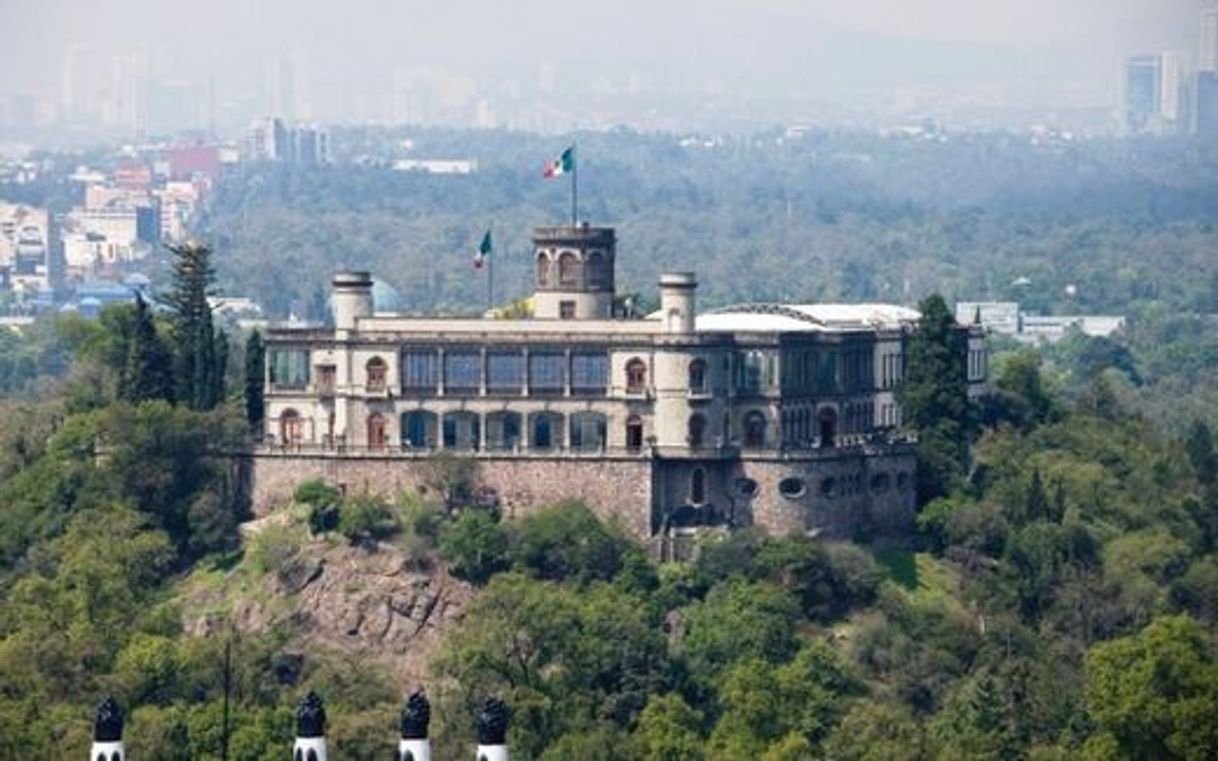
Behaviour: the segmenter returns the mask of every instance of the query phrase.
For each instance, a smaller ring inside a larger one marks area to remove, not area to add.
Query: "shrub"
[[[453,525],[444,534],[440,542],[440,554],[449,565],[453,574],[474,583],[483,584],[495,573],[506,568],[508,564],[508,537],[505,531],[490,515],[482,511],[468,510],[463,512]]]
[[[379,497],[368,495],[361,495],[348,499],[341,509],[338,524],[338,531],[352,543],[382,539],[392,535],[398,531],[400,526],[397,516],[392,507]]]
[[[576,501],[567,501],[528,517],[522,521],[517,534],[517,561],[533,576],[544,579],[557,580],[575,578],[583,582],[612,579],[622,567],[623,554],[631,547],[629,540],[604,526],[586,506]]]
[[[252,539],[249,556],[255,568],[262,573],[279,573],[287,568],[301,551],[304,543],[300,530],[296,526],[282,525],[270,525],[261,529]]]

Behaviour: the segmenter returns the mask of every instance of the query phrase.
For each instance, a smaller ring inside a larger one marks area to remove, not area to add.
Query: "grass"
[[[897,547],[889,547],[876,551],[875,559],[893,582],[913,599],[923,601],[950,598],[958,580],[953,569],[941,560],[930,553],[912,551]]]

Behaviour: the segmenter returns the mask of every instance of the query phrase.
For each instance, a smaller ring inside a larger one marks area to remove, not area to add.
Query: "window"
[[[521,442],[522,425],[521,414],[506,410],[487,414],[486,424],[487,446],[488,450],[515,450]]]
[[[528,361],[529,387],[530,395],[560,395],[564,393],[566,380],[565,375],[566,357],[564,353],[551,351],[535,351],[530,353]]]
[[[523,389],[525,382],[525,366],[523,354],[519,352],[501,352],[495,351],[487,354],[487,388],[489,392],[519,394]]]
[[[551,262],[547,253],[543,251],[538,254],[537,258],[536,267],[537,285],[540,287],[546,287],[549,285]]]
[[[691,472],[690,483],[690,502],[694,505],[702,505],[706,503],[706,478],[705,471],[701,468],[696,468]]]
[[[293,409],[287,409],[282,412],[279,419],[280,425],[280,438],[283,444],[299,444],[303,437],[303,422],[298,412]]]
[[[576,315],[576,307],[574,301],[564,300],[559,303],[559,315],[560,319],[567,320],[575,319]]]
[[[318,377],[317,384],[318,393],[323,396],[330,396],[334,395],[336,388],[336,369],[334,365],[321,365],[316,368]]]
[[[700,414],[693,414],[688,421],[688,442],[690,447],[695,449],[703,447],[705,444],[706,426],[707,428],[706,418]]]
[[[535,450],[549,450],[562,447],[562,426],[563,420],[561,414],[549,412],[532,413],[529,418],[530,424],[530,447]]]
[[[746,414],[744,421],[744,447],[752,449],[757,449],[765,447],[767,425],[764,413],[754,410]]]
[[[382,450],[386,445],[386,425],[384,417],[379,413],[374,413],[367,418],[367,443],[369,448],[375,450]]]
[[[609,370],[608,355],[602,352],[591,352],[579,351],[571,354],[571,387],[573,392],[604,394],[608,383]]]
[[[593,252],[588,255],[586,262],[586,274],[588,287],[592,289],[603,289],[609,285],[608,270],[606,265],[604,256],[598,252]]]
[[[745,498],[752,498],[758,493],[759,487],[757,482],[750,478],[738,478],[735,482],[735,489],[738,494]]]
[[[837,414],[835,410],[829,407],[821,409],[817,416],[818,434],[820,441],[820,446],[830,448],[835,446],[837,427]]]
[[[283,388],[303,388],[307,386],[309,381],[309,352],[304,349],[272,349],[268,354],[267,364],[269,381],[272,386]]]
[[[578,285],[578,261],[575,255],[570,252],[566,252],[560,255],[558,262],[559,278],[559,286],[573,287]]]
[[[431,412],[420,410],[415,410],[401,414],[401,439],[403,447],[418,449],[430,449],[435,448],[437,439],[437,416]]]
[[[570,415],[570,446],[572,450],[587,452],[596,452],[604,449],[606,429],[606,416],[600,413],[588,412],[580,412]]]
[[[768,373],[768,358],[766,354],[760,351],[748,351],[740,354],[738,362],[738,386],[741,393],[746,394],[758,394],[769,384]]]
[[[643,445],[643,423],[641,419],[638,415],[631,415],[627,418],[626,425],[626,448],[630,451],[640,451]]]
[[[641,393],[645,390],[647,382],[647,370],[646,365],[642,359],[636,357],[628,361],[625,368],[626,374],[626,389],[627,393]]]
[[[445,449],[468,451],[478,451],[480,444],[480,419],[476,413],[465,411],[444,413],[442,420],[442,427],[443,445]]]
[[[434,393],[438,384],[438,356],[435,349],[405,349],[401,356],[402,389],[404,393]]]
[[[375,393],[384,391],[386,387],[387,366],[384,360],[380,356],[371,358],[366,364],[366,391]]]
[[[803,496],[806,492],[806,487],[804,481],[798,478],[792,477],[788,477],[780,481],[778,485],[779,493],[784,497],[790,499],[795,499]]]
[[[835,496],[838,492],[838,486],[835,478],[829,477],[823,479],[821,483],[821,495],[828,498]]]
[[[481,354],[476,351],[451,351],[445,355],[444,364],[444,380],[446,393],[464,393],[479,392],[481,385]]]
[[[701,359],[695,359],[689,364],[688,374],[689,390],[694,393],[704,393],[707,391],[706,378],[706,373],[707,367],[705,361]]]

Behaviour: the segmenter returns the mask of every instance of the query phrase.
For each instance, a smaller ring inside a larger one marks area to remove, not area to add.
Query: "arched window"
[[[606,436],[606,416],[601,413],[584,411],[574,413],[569,417],[570,427],[570,447],[573,451],[594,452],[603,450]]]
[[[369,392],[382,392],[386,389],[387,366],[385,360],[378,356],[370,359],[366,364],[366,390]]]
[[[706,480],[705,471],[701,468],[696,468],[691,472],[690,483],[690,502],[694,505],[701,505],[706,503]]]
[[[827,407],[821,410],[817,416],[818,435],[820,439],[820,445],[823,447],[834,447],[837,430],[837,415],[834,409]]]
[[[701,359],[695,359],[689,364],[688,375],[689,390],[694,393],[704,393],[707,389],[707,381],[706,374],[707,366],[705,361]]]
[[[636,357],[628,361],[625,368],[626,372],[626,389],[628,393],[641,393],[645,390],[647,383],[647,368],[645,362],[641,359]]]
[[[544,451],[562,447],[563,423],[563,416],[557,413],[549,412],[538,412],[529,415],[529,444],[532,449]]]
[[[688,443],[691,448],[702,448],[705,444],[705,439],[707,423],[705,417],[700,414],[694,414],[689,418],[688,425]]]
[[[591,252],[586,259],[586,277],[588,287],[598,289],[603,288],[609,285],[608,271],[604,256],[598,252]]]
[[[280,438],[282,443],[286,445],[295,444],[299,444],[303,438],[303,421],[298,412],[293,409],[286,409],[281,414],[279,419],[280,427]]]
[[[466,451],[477,451],[480,446],[480,418],[476,413],[465,411],[456,411],[443,414],[442,420],[443,448]]]
[[[579,282],[578,261],[575,255],[570,252],[566,252],[560,255],[558,262],[559,286],[578,286]]]
[[[643,423],[641,418],[637,415],[630,415],[626,421],[626,448],[630,451],[639,451],[643,445]]]
[[[544,250],[537,254],[536,267],[537,286],[541,287],[545,287],[549,285],[550,278],[551,262],[549,255]]]
[[[513,450],[520,444],[522,431],[522,419],[520,413],[508,411],[499,411],[487,414],[487,448],[493,450]]]
[[[435,413],[422,410],[413,410],[401,414],[401,442],[404,447],[415,449],[434,449],[437,442],[437,417]]]
[[[369,448],[375,450],[381,450],[386,446],[387,440],[387,433],[385,419],[380,413],[374,413],[367,418],[367,443]]]
[[[744,447],[752,449],[759,449],[764,447],[766,442],[766,429],[767,425],[764,413],[754,410],[746,414],[744,421]]]

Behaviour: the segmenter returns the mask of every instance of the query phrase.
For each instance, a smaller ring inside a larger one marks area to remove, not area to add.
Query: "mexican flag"
[[[479,245],[474,258],[474,268],[481,268],[486,260],[486,257],[492,253],[492,242],[491,231],[489,228],[484,235]]]
[[[570,173],[574,171],[575,167],[575,160],[574,145],[565,149],[558,158],[551,161],[546,162],[543,169],[543,178],[551,178]]]

